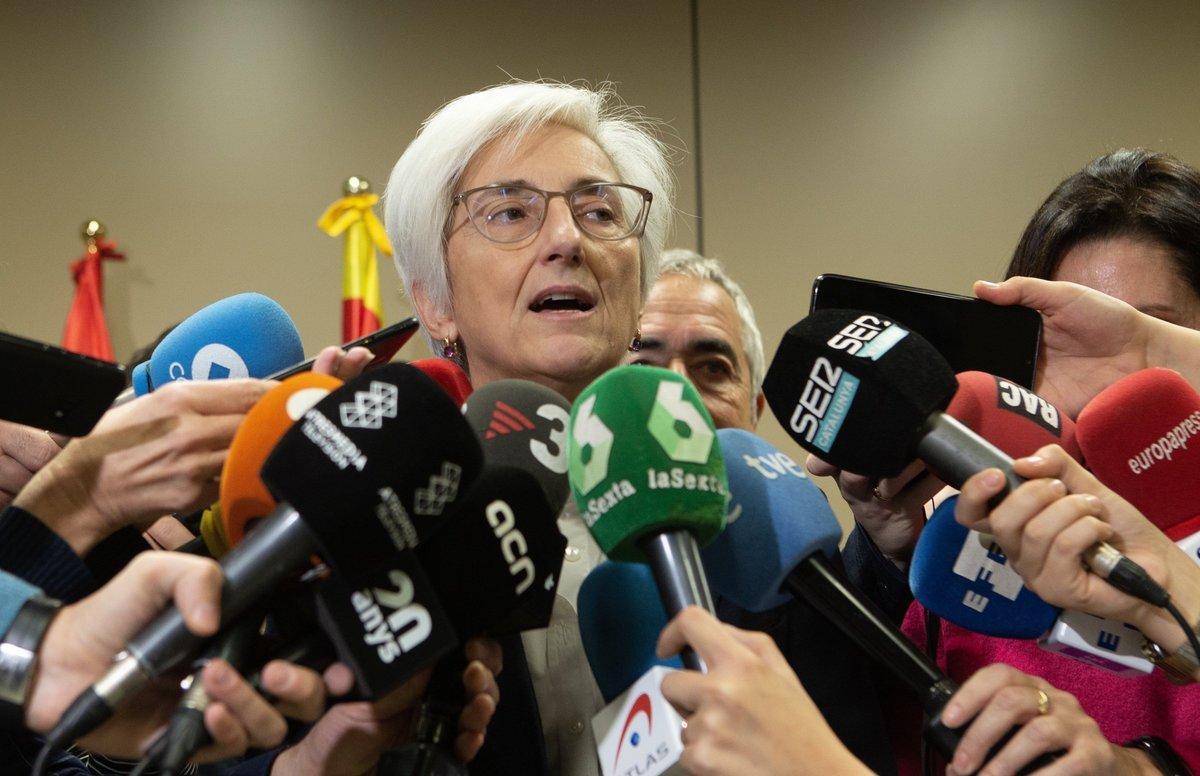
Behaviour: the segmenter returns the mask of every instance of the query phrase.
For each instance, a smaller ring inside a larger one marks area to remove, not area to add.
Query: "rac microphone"
[[[228,622],[310,565],[310,555],[319,554],[333,569],[349,576],[380,568],[434,532],[459,495],[477,476],[482,462],[479,447],[454,404],[423,374],[407,365],[391,364],[354,379],[326,396],[286,432],[262,468],[262,478],[281,504],[223,559],[222,622]],[[119,702],[190,657],[200,640],[185,627],[179,612],[172,607],[134,638],[116,658],[114,668],[74,701],[46,740],[46,748],[59,748],[87,733],[108,718]]]
[[[712,540],[723,529],[728,486],[713,423],[693,385],[681,376],[661,368],[636,365],[615,368],[595,380],[578,397],[572,410],[568,435],[569,482],[580,513],[602,551],[613,560],[650,562],[668,618],[692,604],[714,611],[698,548]],[[683,657],[685,665],[702,671],[702,661],[690,650]]]
[[[830,309],[814,312],[787,331],[764,380],[763,390],[775,416],[798,444],[844,470],[877,477],[897,476],[912,459],[920,457],[940,480],[956,488],[971,476],[992,466],[1006,475],[1007,489],[994,498],[993,505],[1025,481],[1013,472],[1012,458],[942,411],[949,403],[958,384],[947,363],[925,339],[882,316],[854,310]],[[1120,591],[1163,608],[1171,597],[1142,568],[1102,541],[1083,553],[1083,560],[1091,570]]]
[[[940,722],[941,711],[958,687],[866,598],[852,587],[826,559],[835,555],[841,529],[822,493],[791,460],[763,439],[740,429],[723,429],[717,432],[725,459],[734,519],[703,556],[715,591],[747,610],[764,611],[792,595],[802,597],[916,694],[929,717],[924,737],[945,756],[951,759],[966,727],[949,729]],[[1027,766],[1023,773],[1048,764],[1055,757],[1046,755]],[[1015,733],[1015,729],[989,753],[989,759]]]
[[[259,293],[242,293],[218,301],[196,312],[177,326],[158,344],[147,361],[134,367],[131,376],[135,395],[141,396],[176,380],[202,380],[251,377],[262,378],[303,359],[304,355],[299,334],[292,320],[278,303]]]
[[[440,358],[430,358],[411,361],[410,365],[420,370],[433,380],[460,406],[464,404],[473,392],[473,388],[467,375],[458,365],[446,359]]]

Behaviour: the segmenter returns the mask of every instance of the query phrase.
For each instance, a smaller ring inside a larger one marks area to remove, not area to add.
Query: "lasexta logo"
[[[654,404],[646,428],[673,461],[703,464],[708,460],[715,434],[695,404],[683,398],[684,383],[664,380],[659,383]]]
[[[576,482],[583,493],[589,492],[605,479],[608,473],[608,464],[613,442],[613,433],[598,416],[593,413],[597,395],[593,394],[580,404],[572,430],[574,444],[571,450],[569,464],[571,480]]]

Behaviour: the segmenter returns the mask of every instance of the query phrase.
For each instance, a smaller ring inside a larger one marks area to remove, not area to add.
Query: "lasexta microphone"
[[[243,293],[220,300],[194,313],[177,326],[158,344],[147,361],[135,366],[131,375],[134,393],[139,396],[177,380],[203,380],[252,377],[263,378],[304,358],[299,332],[285,310],[270,298],[258,293]]]
[[[573,405],[568,432],[568,472],[572,493],[587,526],[603,552],[613,560],[648,562],[653,571],[668,618],[691,604],[714,610],[698,548],[712,540],[724,526],[727,491],[724,468],[711,418],[691,383],[669,370],[645,366],[623,366],[609,371],[585,388]],[[694,653],[684,654],[684,663],[699,670],[703,666]]]
[[[309,409],[282,438],[262,468],[262,478],[280,505],[223,559],[222,622],[230,621],[286,580],[308,567],[313,553],[349,577],[379,569],[438,529],[441,517],[479,473],[482,455],[458,409],[430,379],[407,365],[392,364],[350,381]],[[199,639],[189,632],[177,610],[170,609],[133,639],[117,659],[113,669],[75,701],[46,741],[55,749],[91,730],[109,716],[118,702],[191,656]]]
[[[1008,487],[993,500],[994,505],[1024,481],[1013,471],[1011,458],[944,412],[958,386],[948,365],[932,346],[916,334],[881,316],[855,310],[829,309],[815,312],[791,328],[781,342],[764,381],[763,390],[775,416],[798,444],[844,470],[875,477],[896,477],[913,458],[920,458],[940,480],[954,487],[985,468],[998,467],[1006,477]],[[1121,591],[1160,607],[1169,603],[1169,595],[1142,568],[1102,541],[1083,553],[1083,560],[1095,573]]]
[[[590,572],[581,585],[577,600],[578,617],[582,644],[594,677],[606,703],[610,702],[627,689],[650,668],[656,665],[673,668],[683,668],[678,656],[663,660],[656,655],[658,637],[668,622],[650,569],[645,564],[604,561]]]
[[[840,527],[823,495],[798,466],[784,463],[786,456],[762,439],[741,429],[723,429],[717,432],[725,459],[732,509],[737,516],[705,552],[705,563],[715,591],[743,608],[758,612],[777,605],[782,594],[802,597],[917,695],[929,718],[924,737],[945,756],[952,757],[966,727],[950,729],[940,723],[940,713],[958,687],[863,595],[853,588],[828,561],[836,553]],[[1027,767],[1025,773],[1054,759],[1044,757]],[[766,460],[779,462],[775,468],[762,465]],[[988,756],[999,750],[1004,740]]]

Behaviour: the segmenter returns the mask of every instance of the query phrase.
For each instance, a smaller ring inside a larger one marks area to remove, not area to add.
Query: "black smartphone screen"
[[[88,434],[125,385],[124,368],[118,365],[67,351],[55,346],[0,332],[0,412],[0,418],[69,436],[82,436]]]
[[[415,317],[410,317],[378,330],[356,340],[343,344],[341,349],[348,350],[353,347],[365,347],[371,351],[375,357],[365,368],[369,369],[389,362],[394,356],[411,338],[419,328],[419,320]],[[311,369],[314,362],[314,358],[281,370],[271,375],[267,379],[280,380]]]
[[[1041,317],[1036,311],[1025,307],[996,305],[973,298],[834,274],[825,274],[815,278],[810,309],[848,308],[878,313],[894,320],[923,336],[944,356],[955,372],[980,371],[1002,377],[1029,388],[1033,388],[1041,330]]]

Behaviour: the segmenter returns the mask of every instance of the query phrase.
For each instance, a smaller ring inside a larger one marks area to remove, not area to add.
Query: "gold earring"
[[[456,343],[451,341],[447,336],[442,339],[442,357],[453,360],[458,355],[457,350]]]
[[[639,352],[642,346],[640,326],[636,331],[627,348],[629,352]]]

